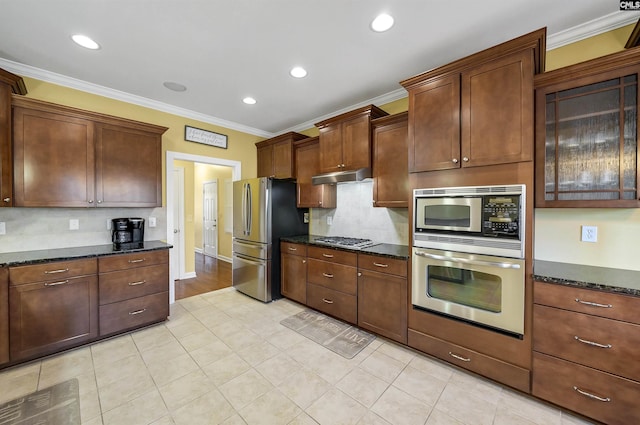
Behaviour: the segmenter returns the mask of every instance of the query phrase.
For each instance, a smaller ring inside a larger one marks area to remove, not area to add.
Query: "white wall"
[[[111,244],[111,231],[107,229],[107,220],[123,217],[140,217],[145,219],[145,240],[166,240],[166,212],[164,208],[19,208],[0,208],[0,222],[5,222],[6,228],[6,235],[0,235],[0,253],[98,245]],[[69,219],[79,219],[79,230],[69,230]],[[149,220],[151,216],[156,217],[157,223],[155,228],[149,228]]]
[[[341,236],[367,238],[379,243],[386,243],[404,245],[408,245],[408,210],[400,208],[374,208],[372,203],[373,199],[373,180],[351,183],[342,183],[337,185],[337,209],[311,209],[310,234],[325,236]],[[332,225],[327,225],[327,217],[331,217]]]

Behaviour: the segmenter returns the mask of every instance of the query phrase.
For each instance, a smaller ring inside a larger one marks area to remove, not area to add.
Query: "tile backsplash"
[[[145,240],[166,240],[166,208],[160,208],[47,208],[1,208],[0,213],[0,222],[4,222],[6,227],[6,235],[0,235],[0,253],[40,250],[46,249],[111,244],[111,230],[107,230],[107,222],[113,218],[128,217],[140,217],[145,219]],[[69,230],[69,221],[72,219],[78,220],[79,226],[78,230]],[[156,227],[149,228],[149,217],[156,217]]]
[[[362,238],[367,238],[379,243],[385,243],[407,245],[409,228],[408,221],[408,210],[404,208],[373,208],[373,181],[366,180],[362,182],[337,184],[337,209],[312,209],[311,213],[310,230],[311,234],[323,236],[342,236]],[[328,217],[332,224],[327,224]]]

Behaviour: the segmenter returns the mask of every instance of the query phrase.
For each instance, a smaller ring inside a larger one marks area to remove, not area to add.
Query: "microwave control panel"
[[[483,197],[483,225],[482,232],[484,236],[490,236],[503,238],[506,237],[519,238],[520,197],[520,195],[489,195]]]

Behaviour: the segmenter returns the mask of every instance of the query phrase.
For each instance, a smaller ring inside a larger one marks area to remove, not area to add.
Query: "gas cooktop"
[[[317,237],[313,240],[316,242],[332,246],[342,247],[354,249],[360,249],[367,248],[378,244],[369,239],[355,238],[351,237],[331,236],[327,236],[323,237]]]

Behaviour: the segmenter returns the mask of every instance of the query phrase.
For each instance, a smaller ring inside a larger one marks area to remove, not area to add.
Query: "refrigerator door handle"
[[[247,257],[243,256],[239,254],[235,254],[235,256],[243,261],[251,264],[260,266],[264,266],[265,264],[264,262],[256,261]]]
[[[252,232],[252,214],[253,210],[252,205],[252,194],[251,185],[247,183],[247,188],[248,210],[248,220],[247,233],[245,234],[250,235]]]

